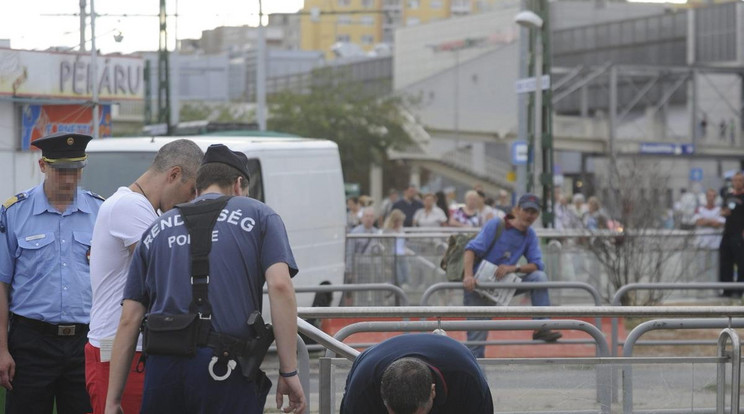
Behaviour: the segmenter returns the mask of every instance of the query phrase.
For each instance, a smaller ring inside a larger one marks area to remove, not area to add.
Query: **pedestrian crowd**
[[[411,184],[401,192],[394,189],[389,190],[388,195],[378,204],[370,197],[366,195],[347,197],[347,231],[350,232],[361,223],[364,208],[371,207],[376,214],[374,226],[381,229],[385,227],[385,222],[394,210],[399,210],[404,216],[403,227],[423,227],[427,228],[446,227],[480,227],[494,217],[502,218],[512,210],[511,194],[504,190],[500,190],[497,199],[487,197],[479,185],[466,192],[462,203],[457,202],[454,191],[420,192],[416,185]]]

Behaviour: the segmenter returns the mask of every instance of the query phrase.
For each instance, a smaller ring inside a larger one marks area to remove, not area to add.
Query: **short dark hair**
[[[243,176],[241,172],[226,164],[218,163],[207,163],[209,164],[204,164],[197,170],[196,177],[196,181],[195,185],[197,192],[201,192],[212,185],[216,184],[223,189],[230,188],[238,177],[243,177],[241,188],[244,189],[248,187],[249,183]]]
[[[194,177],[201,163],[204,153],[197,144],[190,140],[186,139],[178,139],[167,144],[160,148],[150,168],[157,172],[163,172],[174,166],[180,166],[182,173],[182,182]]]
[[[433,383],[433,376],[428,365],[418,358],[406,357],[395,361],[388,366],[383,373],[381,381],[381,397],[386,406],[396,414],[411,414],[427,404],[431,397],[431,387]]]

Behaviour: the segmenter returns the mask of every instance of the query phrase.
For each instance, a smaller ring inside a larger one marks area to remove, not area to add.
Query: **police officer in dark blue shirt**
[[[493,414],[493,404],[489,386],[476,360],[468,348],[447,336],[432,334],[410,334],[393,337],[366,350],[356,358],[347,377],[345,393],[341,405],[341,414],[375,414],[384,413],[395,414],[448,413]]]
[[[208,301],[211,307],[210,321],[212,333],[248,340],[252,335],[246,322],[254,311],[261,310],[264,282],[268,287],[273,327],[280,364],[276,401],[279,409],[284,395],[289,395],[289,405],[284,412],[302,413],[305,407],[304,396],[297,374],[296,345],[296,303],[291,277],[298,272],[282,219],[270,208],[257,200],[246,197],[249,177],[244,154],[231,151],[222,144],[209,146],[196,178],[197,197],[192,204],[204,203],[232,195],[216,219],[211,232],[211,249],[208,254]],[[137,340],[140,325],[145,314],[185,315],[189,313],[193,295],[193,268],[190,233],[185,225],[184,212],[177,208],[165,213],[146,230],[134,253],[125,288],[121,319],[113,346],[106,409],[106,414],[121,412],[121,398]],[[229,368],[224,378],[215,377],[213,357],[217,358],[211,345],[203,346],[199,347],[192,357],[167,354],[150,355],[147,360],[142,406],[142,413],[241,413],[258,414],[263,412],[265,400],[271,385],[262,373],[255,379],[242,376],[239,367]]]
[[[80,134],[56,133],[31,143],[43,152],[38,164],[45,178],[43,183],[6,201],[0,211],[0,384],[7,389],[6,413],[51,413],[55,402],[59,413],[86,413],[90,411],[89,397],[85,388],[84,353],[91,302],[91,291],[89,271],[89,257],[92,231],[102,198],[90,192],[79,189],[78,184],[87,159],[85,148],[92,137]]]

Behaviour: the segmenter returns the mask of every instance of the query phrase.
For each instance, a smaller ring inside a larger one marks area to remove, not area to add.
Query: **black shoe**
[[[544,341],[548,343],[556,342],[560,338],[562,337],[562,334],[558,332],[552,331],[548,329],[543,328],[533,332],[533,340],[540,340]]]

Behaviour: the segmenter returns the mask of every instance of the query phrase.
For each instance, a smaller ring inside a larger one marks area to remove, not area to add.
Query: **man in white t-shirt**
[[[86,387],[90,396],[94,414],[104,414],[108,384],[110,352],[121,314],[121,302],[133,251],[142,234],[158,216],[158,211],[165,212],[180,203],[192,200],[195,195],[195,175],[203,157],[203,151],[190,140],[180,139],[167,144],[160,149],[149,169],[128,187],[121,187],[101,205],[93,232],[90,257],[90,272],[92,291],[92,303],[90,319],[89,341],[85,348],[86,364]],[[137,357],[123,399],[124,412],[140,412],[144,374],[135,369]],[[136,350],[141,351],[141,342]]]
[[[712,189],[708,189],[705,194],[706,196],[706,204],[697,208],[693,221],[699,230],[721,229],[725,222],[725,218],[721,214],[721,210],[720,206],[716,204],[717,194],[716,190]],[[721,241],[721,235],[702,235],[697,237],[696,242],[697,247],[701,249],[716,250],[719,248]]]
[[[718,281],[717,262],[718,249],[721,243],[721,235],[700,235],[696,237],[695,243],[698,249],[696,262],[698,267],[698,273],[706,276],[703,281],[710,282],[714,282]],[[706,200],[706,204],[698,207],[692,221],[696,224],[696,229],[701,230],[721,229],[724,225],[725,219],[721,214],[721,209],[717,202],[718,193],[713,189],[708,189],[705,194]]]

